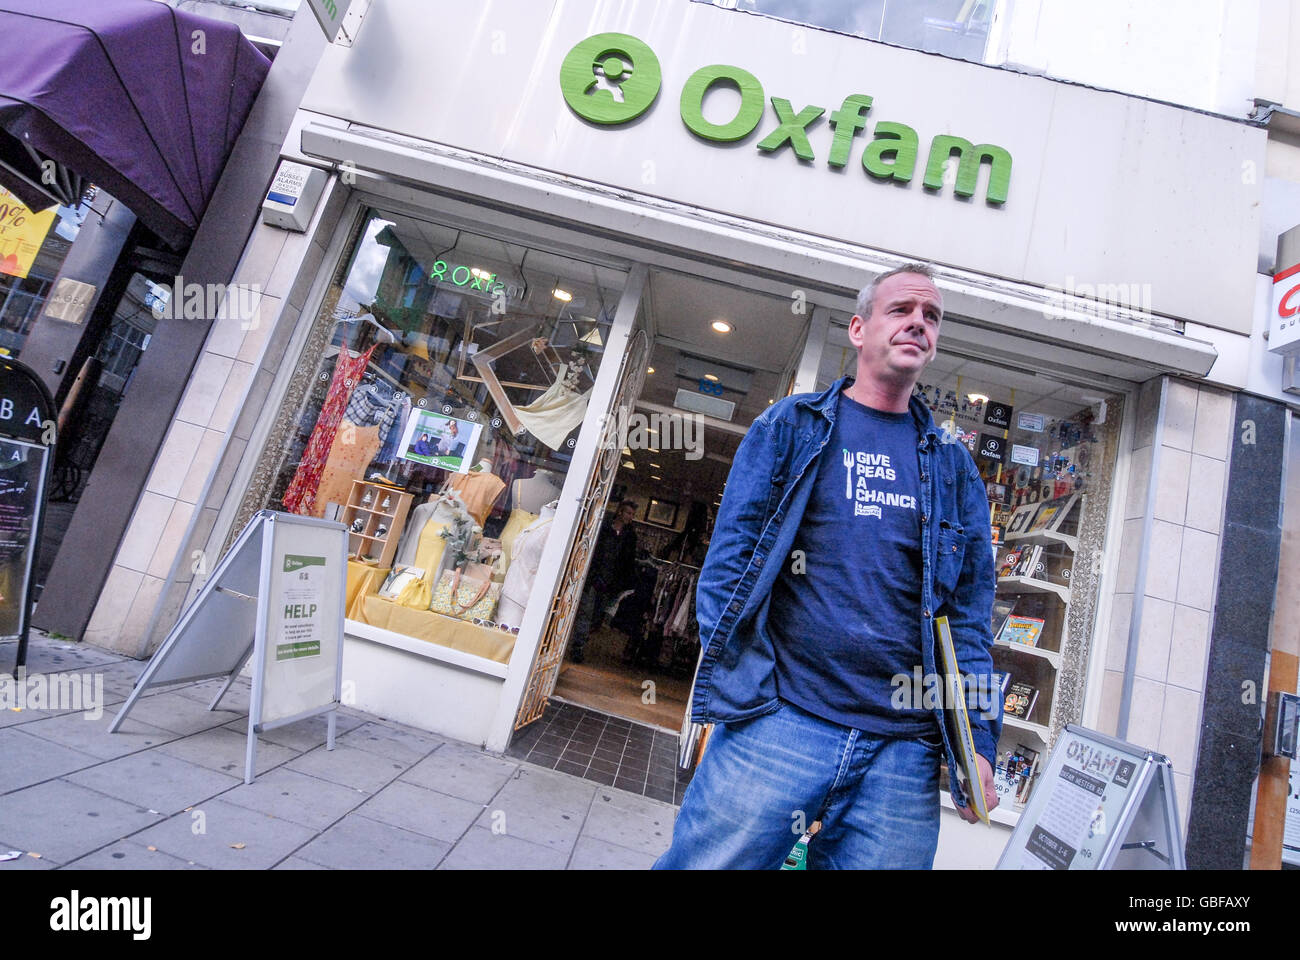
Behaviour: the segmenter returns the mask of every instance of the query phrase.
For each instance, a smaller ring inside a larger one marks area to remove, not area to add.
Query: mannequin
[[[483,526],[494,504],[506,484],[498,477],[485,469],[467,473],[455,473],[448,476],[444,490],[457,492],[477,524]]]
[[[538,518],[516,536],[510,549],[511,561],[506,576],[498,606],[497,616],[498,622],[510,626],[517,626],[521,623],[558,505],[558,500],[542,506]]]
[[[454,505],[458,504],[462,510],[468,511],[458,495],[452,493],[436,497],[412,509],[398,546],[394,561],[395,565],[415,565],[418,542],[426,524],[433,523],[444,525],[454,517]]]
[[[559,475],[547,470],[539,469],[529,478],[515,481],[512,490],[513,507],[535,514],[539,513],[543,505],[559,498],[563,480]]]

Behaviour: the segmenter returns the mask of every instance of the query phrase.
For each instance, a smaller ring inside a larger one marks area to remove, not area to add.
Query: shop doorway
[[[696,585],[734,454],[753,419],[790,389],[807,333],[808,315],[791,310],[791,301],[676,273],[651,272],[642,313],[652,344],[643,386],[628,417],[627,433],[573,627],[554,689],[554,700],[676,734],[683,722],[701,646],[693,608]]]

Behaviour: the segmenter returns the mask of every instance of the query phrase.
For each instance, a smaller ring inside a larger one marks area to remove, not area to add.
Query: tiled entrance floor
[[[552,699],[542,717],[518,733],[506,752],[507,756],[669,803],[680,804],[691,774],[677,769],[678,736],[643,725]]]

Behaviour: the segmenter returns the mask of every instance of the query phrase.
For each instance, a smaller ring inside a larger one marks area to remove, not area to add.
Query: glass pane
[[[625,279],[622,272],[417,219],[371,211],[324,302],[304,363],[313,363],[311,378],[279,453],[269,507],[338,520],[350,528],[351,581],[365,580],[350,597],[349,616],[436,642],[446,642],[450,619],[520,624],[536,565],[510,578],[513,542],[522,532],[544,519],[561,490]],[[462,579],[485,592],[468,610],[437,596],[444,574],[447,587]]]

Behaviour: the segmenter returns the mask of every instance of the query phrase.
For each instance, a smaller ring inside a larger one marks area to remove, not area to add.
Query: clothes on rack
[[[410,396],[404,393],[400,397],[394,396],[385,410],[380,425],[381,447],[375,459],[377,463],[389,464],[398,458],[401,440],[411,408]]]
[[[348,402],[344,415],[346,419],[359,426],[379,426],[393,398],[394,390],[387,384],[377,380],[370,382],[363,382],[355,388]]]
[[[284,495],[283,504],[287,512],[311,515],[315,514],[317,489],[338,428],[354,389],[359,382],[375,349],[374,345],[355,358],[345,350],[340,350],[326,398],[293,479]]]
[[[366,468],[372,461],[380,446],[379,426],[363,427],[354,426],[345,416],[341,423],[326,461],[322,468],[313,506],[309,513],[314,516],[324,517],[327,505],[331,502],[341,505],[347,504],[354,481],[364,477]]]

